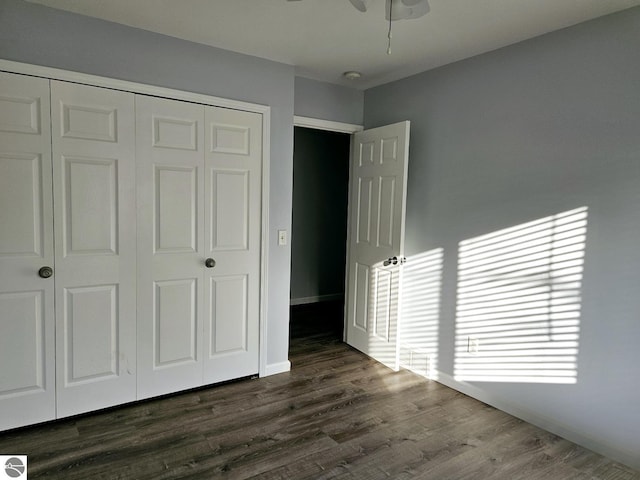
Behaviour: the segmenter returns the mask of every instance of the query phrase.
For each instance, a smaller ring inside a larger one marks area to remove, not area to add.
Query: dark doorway
[[[294,134],[293,204],[291,242],[292,253],[291,270],[291,306],[290,329],[292,335],[301,333],[310,334],[310,330],[342,337],[344,304],[348,199],[350,134],[295,127]]]

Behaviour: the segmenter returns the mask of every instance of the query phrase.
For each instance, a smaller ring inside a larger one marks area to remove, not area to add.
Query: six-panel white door
[[[404,233],[409,136],[409,121],[355,133],[352,144],[349,213],[346,328],[347,343],[393,369],[398,370],[398,346],[397,342],[399,303],[402,270],[401,261],[404,250]],[[395,263],[386,261],[395,258]]]
[[[0,430],[43,421],[55,418],[54,278],[40,278],[39,269],[45,266],[55,269],[53,243],[49,80],[0,72]]]
[[[134,94],[56,81],[51,81],[55,247],[57,411],[58,418],[136,400],[136,343],[136,243],[135,200],[135,165]]]
[[[137,97],[139,246],[138,329],[138,397],[142,398],[254,374],[259,371],[259,296],[262,144],[261,115],[170,100]]]
[[[213,383],[258,373],[259,359],[259,293],[261,210],[262,118],[259,114],[205,106],[206,137],[205,236],[205,256],[215,261],[215,267],[205,268],[204,383]]]
[[[205,266],[204,216],[204,106],[171,100],[138,96],[136,100],[138,205],[138,257],[139,269],[138,294],[138,399],[199,386],[202,382],[203,274]]]

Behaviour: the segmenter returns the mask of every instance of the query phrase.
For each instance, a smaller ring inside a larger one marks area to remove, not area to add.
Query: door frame
[[[308,117],[294,115],[294,127],[300,127],[335,132],[352,134],[363,130],[364,129],[363,125],[353,124],[319,119]]]
[[[259,376],[266,376],[280,371],[273,371],[273,366],[268,365],[266,356],[267,348],[266,342],[267,336],[267,293],[269,238],[270,156],[270,140],[271,106],[234,100],[218,97],[117,79],[42,66],[0,59],[0,71],[69,82],[123,91],[131,93],[165,98],[199,104],[202,104],[262,114],[262,159],[261,232],[259,310]]]

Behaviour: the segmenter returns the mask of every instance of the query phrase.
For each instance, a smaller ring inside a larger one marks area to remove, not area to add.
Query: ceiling
[[[384,0],[370,0],[369,10],[364,13],[357,11],[348,0],[77,0],[28,0],[33,2],[229,50],[294,65],[298,76],[364,89],[466,58],[594,18],[638,5],[640,0],[430,0],[431,12],[419,19],[393,21],[392,54],[387,56],[387,28]],[[363,78],[353,81],[342,77],[342,73],[350,70],[362,71]]]

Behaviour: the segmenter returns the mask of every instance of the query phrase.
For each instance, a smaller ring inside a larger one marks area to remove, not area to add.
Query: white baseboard
[[[295,298],[290,299],[290,305],[292,306],[329,301],[340,300],[344,298],[344,293],[338,293],[336,294],[332,294],[324,295]]]
[[[543,416],[526,408],[511,403],[480,388],[465,382],[459,382],[446,373],[438,372],[436,381],[444,385],[496,408],[545,430],[607,457],[636,469],[640,469],[640,459],[636,453],[620,450],[589,436],[576,431],[571,426]]]
[[[277,363],[271,364],[267,364],[264,372],[261,376],[263,377],[287,372],[291,370],[291,364],[289,360],[284,362]]]

